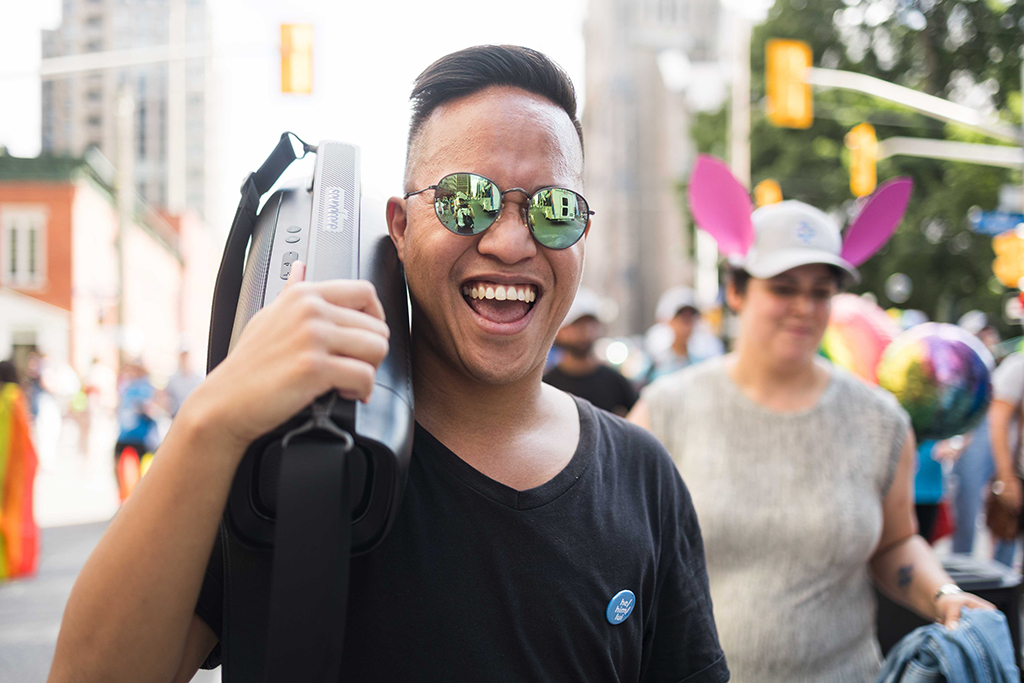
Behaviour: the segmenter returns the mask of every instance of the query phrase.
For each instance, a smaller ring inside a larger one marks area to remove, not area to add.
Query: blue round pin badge
[[[613,625],[618,625],[625,621],[631,614],[635,606],[635,596],[633,592],[629,590],[622,590],[611,599],[606,609],[606,618],[609,623]]]

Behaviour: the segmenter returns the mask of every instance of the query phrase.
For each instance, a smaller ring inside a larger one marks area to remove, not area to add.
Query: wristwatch
[[[937,602],[942,596],[961,594],[964,592],[954,583],[946,583],[940,587],[933,598],[933,602]]]

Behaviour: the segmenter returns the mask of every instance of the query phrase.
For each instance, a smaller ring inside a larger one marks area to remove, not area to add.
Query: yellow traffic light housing
[[[850,187],[853,194],[858,197],[867,196],[874,191],[877,183],[876,166],[878,150],[878,144],[875,130],[871,124],[863,123],[851,129],[845,137],[846,146],[850,151]]]
[[[993,237],[992,246],[997,258],[993,262],[993,272],[1000,283],[1009,288],[1016,288],[1024,276],[1024,239],[1014,230],[1010,230]]]
[[[312,58],[313,36],[313,26],[308,24],[281,24],[281,89],[282,93],[308,94],[312,93],[313,65]]]
[[[766,44],[767,115],[769,122],[776,126],[805,129],[810,127],[813,121],[813,99],[810,85],[807,80],[807,71],[812,65],[812,50],[806,42],[794,40],[770,39]]]
[[[758,207],[781,202],[783,199],[781,188],[778,182],[772,179],[766,179],[757,184],[754,189],[755,202]]]

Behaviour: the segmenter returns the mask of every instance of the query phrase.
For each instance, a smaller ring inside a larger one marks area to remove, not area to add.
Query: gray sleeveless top
[[[727,375],[721,357],[665,377],[645,389],[642,396],[649,405],[652,430],[669,451],[691,493],[704,541],[715,621],[734,683],[873,682],[881,662],[874,626],[875,606],[867,565],[879,541],[882,527],[882,502],[890,486],[909,427],[909,418],[891,395],[836,368],[815,407],[796,413],[777,414],[748,399]]]

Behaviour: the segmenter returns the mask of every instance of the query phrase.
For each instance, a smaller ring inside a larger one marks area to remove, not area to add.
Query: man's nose
[[[493,256],[505,263],[515,263],[537,255],[537,245],[525,220],[525,204],[506,199],[499,219],[481,235],[478,245],[480,253]]]

